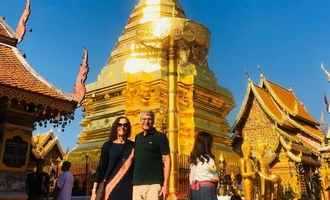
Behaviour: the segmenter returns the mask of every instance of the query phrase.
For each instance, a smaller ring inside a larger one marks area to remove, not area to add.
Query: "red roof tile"
[[[36,93],[55,98],[67,101],[71,101],[63,93],[52,86],[46,81],[41,78],[27,63],[23,57],[15,47],[11,47],[0,44],[0,84],[3,85],[12,87],[22,89],[26,91]]]
[[[263,103],[267,108],[270,112],[272,114],[276,117],[279,122],[283,117],[283,115],[282,113],[276,104],[272,99],[272,98],[268,92],[263,89],[255,85],[254,88],[258,95],[260,96]]]
[[[9,37],[9,36],[4,27],[0,24],[0,35],[4,36]]]
[[[9,27],[5,22],[3,18],[0,15],[0,36],[8,37],[9,38],[13,38],[12,30]]]

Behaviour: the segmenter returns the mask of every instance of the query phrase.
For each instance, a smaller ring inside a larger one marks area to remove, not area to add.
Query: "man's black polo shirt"
[[[145,135],[144,136],[143,132],[138,134],[135,139],[135,157],[134,166],[133,185],[141,185],[158,184],[162,184],[163,180],[163,166],[162,155],[169,155],[170,152],[169,147],[169,143],[166,135],[159,132],[154,128]]]

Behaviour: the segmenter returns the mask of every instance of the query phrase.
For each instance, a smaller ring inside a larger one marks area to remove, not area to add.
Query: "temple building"
[[[47,170],[45,171],[50,172],[54,168],[56,172],[56,176],[59,172],[59,166],[62,161],[65,157],[66,153],[61,145],[59,140],[52,130],[49,130],[48,132],[40,134],[35,134],[32,139],[32,144],[30,160],[29,162],[28,169],[31,170],[35,167],[38,161],[42,161],[44,165]]]
[[[81,122],[82,130],[79,135],[76,147],[71,151],[68,157],[74,163],[81,163],[81,155],[87,155],[91,163],[97,162],[101,146],[108,138],[111,125],[115,118],[125,115],[130,119],[132,126],[133,140],[136,133],[141,131],[139,115],[141,111],[150,110],[154,111],[156,115],[155,127],[168,135],[172,152],[171,156],[175,163],[175,167],[179,172],[176,182],[183,182],[187,180],[187,158],[191,151],[196,131],[206,131],[212,134],[215,139],[214,150],[217,158],[222,151],[229,167],[238,168],[238,155],[232,151],[231,145],[232,141],[228,134],[230,130],[226,117],[234,105],[232,94],[226,89],[218,85],[217,80],[210,68],[207,58],[210,42],[210,33],[206,27],[186,17],[182,8],[176,0],[139,0],[133,10],[123,31],[110,55],[106,64],[98,76],[96,81],[88,85],[86,98],[83,103],[84,111],[84,117]]]
[[[66,94],[48,82],[33,69],[24,56],[18,48],[18,43],[22,41],[26,30],[26,24],[30,14],[30,1],[27,0],[25,8],[17,27],[16,32],[5,22],[4,18],[0,17],[0,200],[11,200],[26,199],[25,188],[25,183],[26,173],[29,168],[29,164],[31,156],[40,157],[47,155],[47,152],[39,152],[33,147],[36,143],[32,141],[32,132],[36,127],[52,125],[63,129],[73,118],[74,112],[81,98],[84,95],[83,90],[76,91],[84,85],[75,84],[76,88],[75,93],[71,94]],[[77,79],[82,83],[81,75]],[[83,63],[80,69],[87,66]]]
[[[234,144],[236,151],[240,153],[242,158],[242,174],[251,174],[245,176],[244,187],[244,191],[246,199],[273,199],[274,197],[281,198],[277,195],[282,195],[286,194],[290,191],[295,198],[312,199],[309,195],[316,194],[321,195],[321,185],[314,178],[320,175],[318,169],[328,164],[321,159],[321,148],[324,148],[325,135],[319,128],[320,123],[311,116],[302,102],[297,98],[292,89],[288,89],[267,79],[262,74],[258,85],[249,80],[245,97],[242,104],[233,127],[236,136]],[[248,167],[250,161],[255,167],[254,169]],[[255,173],[255,177],[250,175]],[[315,192],[319,188],[319,193]]]

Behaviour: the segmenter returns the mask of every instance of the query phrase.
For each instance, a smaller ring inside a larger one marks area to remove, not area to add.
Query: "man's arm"
[[[170,155],[163,155],[162,158],[164,167],[163,168],[163,173],[164,177],[163,186],[162,186],[160,195],[162,195],[164,200],[165,198],[166,200],[166,197],[168,193],[168,186],[170,173],[171,163]]]

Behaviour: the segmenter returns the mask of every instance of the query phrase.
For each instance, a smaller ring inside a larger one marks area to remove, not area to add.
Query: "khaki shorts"
[[[133,200],[156,200],[160,199],[159,195],[161,190],[161,188],[160,184],[154,184],[150,185],[141,185],[133,186]]]

